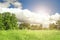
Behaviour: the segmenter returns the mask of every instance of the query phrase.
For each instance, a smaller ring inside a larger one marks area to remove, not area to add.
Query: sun
[[[48,8],[44,6],[37,6],[34,10],[36,11],[34,12],[45,15],[51,14],[50,13],[51,10]]]

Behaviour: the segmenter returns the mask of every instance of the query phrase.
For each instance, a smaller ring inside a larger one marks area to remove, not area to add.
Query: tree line
[[[44,29],[42,24],[36,25],[31,24],[33,25],[31,25],[28,23],[24,23],[24,22],[19,25],[19,29],[26,29],[37,30],[47,30],[45,29],[52,30],[60,30],[60,20],[57,20],[56,23],[50,23],[48,27],[49,28],[45,28],[44,26]]]
[[[10,28],[10,30],[14,29],[12,30],[17,29],[22,29],[20,30],[24,29],[37,30],[43,30],[48,29],[52,30],[55,29],[60,30],[60,19],[56,21],[56,24],[52,23],[53,24],[49,24],[49,28],[43,28],[43,25],[41,24],[37,25],[33,25],[32,23],[32,25],[29,23],[24,23],[24,22],[20,24],[19,23],[19,27],[17,21],[18,23],[18,21],[15,14],[8,12],[3,12],[5,13],[0,13],[0,30],[9,30]]]

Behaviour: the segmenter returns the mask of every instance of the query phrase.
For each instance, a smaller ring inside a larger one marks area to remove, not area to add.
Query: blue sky
[[[51,9],[53,13],[57,12],[60,13],[60,0],[20,0],[21,4],[22,2],[23,9],[28,9],[32,11],[34,11],[34,9],[33,8],[38,5],[39,6],[43,5],[49,8],[51,8]]]
[[[18,0],[21,4],[22,2],[22,8],[25,9],[29,9],[30,11],[34,11],[35,7],[35,6],[39,6],[39,7],[43,5],[45,7],[51,8],[49,9],[53,12],[51,13],[60,13],[60,0]],[[14,6],[13,5],[9,6],[13,8]],[[0,2],[3,2],[3,0],[0,0]]]

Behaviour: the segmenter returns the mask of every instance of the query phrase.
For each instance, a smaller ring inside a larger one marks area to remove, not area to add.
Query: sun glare
[[[49,12],[48,8],[42,7],[36,7],[35,10],[34,17],[33,15],[32,19],[29,20],[34,21],[38,23],[43,23],[43,21],[47,24],[46,22],[48,21],[50,16],[49,17],[50,12]]]
[[[46,15],[50,14],[50,9],[48,7],[42,6],[36,6],[38,7],[34,7],[36,8],[34,9],[36,13],[37,13],[41,14]]]

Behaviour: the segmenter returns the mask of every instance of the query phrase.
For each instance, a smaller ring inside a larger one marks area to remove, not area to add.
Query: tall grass
[[[0,31],[0,40],[60,40],[60,31],[56,30],[9,30],[5,31]]]

